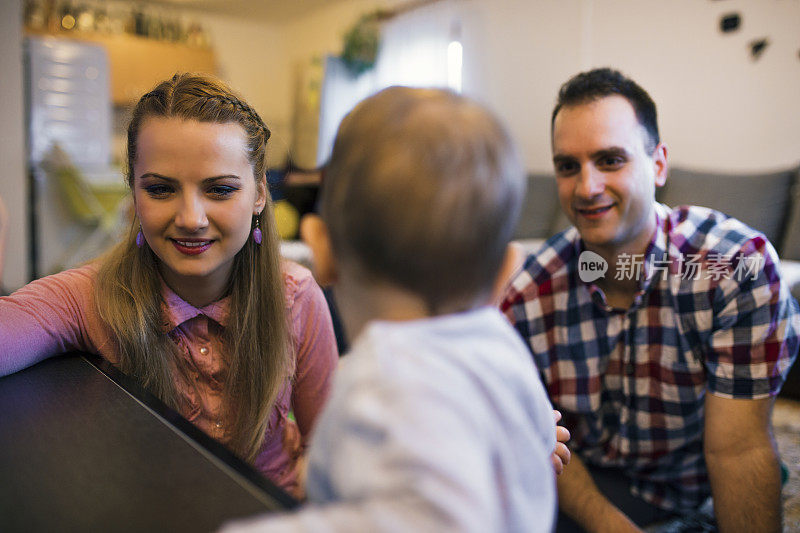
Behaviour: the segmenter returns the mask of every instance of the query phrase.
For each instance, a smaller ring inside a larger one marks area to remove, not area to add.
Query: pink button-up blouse
[[[308,270],[294,263],[284,262],[284,283],[287,309],[291,317],[293,345],[295,349],[295,372],[280,391],[269,420],[265,440],[254,466],[281,487],[299,496],[299,461],[306,446],[316,418],[327,396],[338,357],[330,315],[323,295]],[[97,266],[88,265],[34,281],[8,297],[0,298],[0,375],[8,374],[33,364],[49,356],[71,350],[81,350],[98,353],[114,364],[119,360],[108,330],[98,315],[93,300]],[[222,385],[226,369],[222,334],[229,321],[229,302],[227,297],[202,308],[195,308],[162,284],[163,329],[177,344],[188,369],[185,377],[178,378],[176,385],[184,400],[183,415],[207,434],[224,442],[225,421],[220,418]],[[291,409],[296,422],[287,417]]]

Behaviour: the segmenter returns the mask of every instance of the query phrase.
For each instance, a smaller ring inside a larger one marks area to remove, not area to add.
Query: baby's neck
[[[368,283],[354,277],[341,276],[334,290],[337,305],[341,315],[346,333],[351,340],[355,339],[368,322],[375,320],[396,321],[409,321],[429,317],[431,313],[427,305],[422,298],[409,291],[390,284],[379,282]]]

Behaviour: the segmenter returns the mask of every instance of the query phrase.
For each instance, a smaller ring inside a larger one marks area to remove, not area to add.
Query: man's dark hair
[[[644,89],[635,82],[618,71],[608,68],[601,68],[577,74],[561,86],[556,105],[552,113],[551,122],[551,133],[557,113],[564,107],[586,104],[604,97],[615,95],[619,95],[627,99],[633,107],[638,121],[646,130],[648,137],[645,147],[648,152],[652,152],[660,141],[657,122],[657,115],[655,103]]]

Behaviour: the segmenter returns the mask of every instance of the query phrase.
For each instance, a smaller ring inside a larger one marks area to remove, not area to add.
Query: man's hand
[[[565,427],[557,425],[556,428],[556,444],[555,449],[551,457],[551,459],[555,473],[559,476],[564,471],[564,467],[570,462],[571,457],[571,453],[566,443],[570,438],[570,433]],[[553,410],[553,413],[556,424],[561,420],[562,416],[558,410]]]

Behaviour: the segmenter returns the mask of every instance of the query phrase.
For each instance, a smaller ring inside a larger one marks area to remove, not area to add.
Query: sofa
[[[800,168],[793,168],[777,172],[754,174],[725,174],[697,171],[681,168],[671,168],[665,187],[657,189],[656,200],[671,206],[690,204],[713,208],[736,218],[765,234],[780,255],[782,274],[795,298],[800,300]],[[545,174],[529,174],[528,179],[528,190],[514,238],[529,252],[533,252],[549,237],[571,225],[561,210],[557,198],[555,177]],[[781,394],[800,399],[800,364],[795,364]]]

